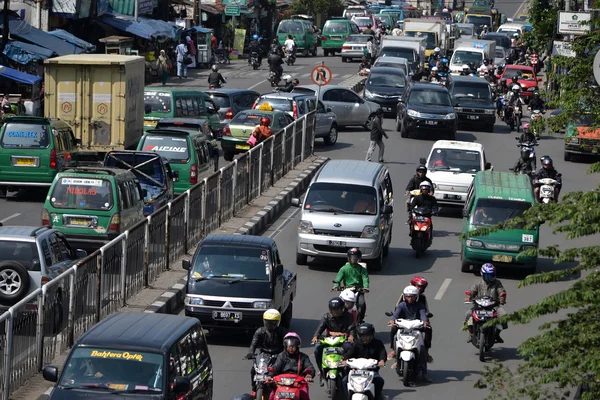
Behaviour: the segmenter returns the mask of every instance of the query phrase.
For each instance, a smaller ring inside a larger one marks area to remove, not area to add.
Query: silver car
[[[385,67],[398,68],[402,70],[407,77],[411,71],[409,69],[409,64],[407,59],[402,57],[382,57],[377,59],[373,65],[373,67]]]
[[[495,53],[494,64],[495,66],[503,65],[507,62],[505,60],[506,54],[504,48],[500,47],[496,47]]]
[[[369,38],[375,39],[373,35],[359,34],[353,34],[348,36],[345,42],[342,47],[341,55],[342,59],[342,62],[351,61],[355,58],[360,59],[365,56],[364,52]],[[375,52],[375,56],[378,54],[375,48],[375,44],[373,44]],[[374,39],[372,43],[375,43]]]

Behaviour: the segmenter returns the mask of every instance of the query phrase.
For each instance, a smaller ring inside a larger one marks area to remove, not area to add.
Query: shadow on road
[[[48,194],[48,188],[33,188],[31,189],[24,189],[17,192],[12,196],[7,196],[5,200],[8,202],[15,201],[20,201],[35,202],[44,203]]]
[[[446,370],[435,370],[432,363],[432,367],[428,368],[428,373],[433,381],[430,385],[444,384],[450,382],[461,382],[473,375],[479,375],[481,371],[477,370],[466,371]]]
[[[466,132],[462,131],[458,131],[456,135],[456,140],[460,141],[471,142],[476,142],[477,139],[476,136],[471,133]]]
[[[517,360],[521,360],[524,358],[518,354],[517,348],[513,347],[509,347],[497,348],[493,347],[492,349],[491,358],[496,361],[501,362],[512,361]]]
[[[321,141],[316,141],[315,144],[314,148],[315,152],[324,153],[341,150],[347,148],[354,146],[350,143],[339,142],[339,141],[334,145],[332,146],[326,145]]]

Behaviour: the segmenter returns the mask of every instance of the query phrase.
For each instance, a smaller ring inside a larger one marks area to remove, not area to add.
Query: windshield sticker
[[[346,199],[348,193],[347,191],[343,191],[341,195],[342,200],[343,199]]]
[[[158,146],[148,145],[150,146],[145,146],[144,150],[147,151],[152,151],[157,152],[161,151],[170,152],[177,152],[184,153],[188,150],[186,147],[163,146]]]
[[[91,179],[69,178],[63,178],[61,182],[63,186],[64,185],[75,185],[92,186],[101,187],[102,185],[102,180]]]
[[[36,132],[17,131],[13,132],[8,132],[7,135],[8,137],[21,138],[37,138],[37,132]]]
[[[198,279],[202,278],[202,274],[199,274],[201,273],[195,271],[192,275],[192,276],[194,279]]]
[[[90,356],[92,357],[117,359],[132,360],[143,362],[143,354],[132,353],[125,351],[126,352],[103,351],[93,350]]]
[[[97,194],[97,189],[93,188],[90,189],[85,187],[77,187],[69,186],[71,187],[67,187],[67,194],[76,195],[92,196],[96,196]]]
[[[527,243],[533,243],[534,238],[533,235],[527,234],[523,234],[522,237],[522,242]]]
[[[262,253],[260,257],[260,260],[267,261],[268,261],[267,251],[266,253],[266,251],[262,251]]]

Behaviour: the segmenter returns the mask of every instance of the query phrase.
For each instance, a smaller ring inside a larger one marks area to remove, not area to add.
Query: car
[[[0,289],[0,309],[5,309],[19,302],[29,294],[59,275],[68,269],[80,259],[88,256],[86,251],[73,248],[63,234],[57,230],[45,227],[25,226],[4,226],[0,225]]]
[[[376,113],[380,106],[376,103],[362,99],[354,91],[342,86],[332,85],[328,85],[321,88],[319,101],[322,101],[325,106],[330,108],[336,115],[338,127],[341,128],[347,126],[362,126],[368,130],[371,122],[375,117]],[[295,87],[293,93],[310,93],[314,94],[318,93],[318,85],[304,85]]]
[[[403,71],[406,77],[408,76],[410,71],[409,63],[407,59],[402,57],[378,57],[372,67],[386,67],[397,68]]]
[[[372,67],[365,83],[364,98],[375,103],[379,104],[385,113],[395,115],[398,102],[408,85],[408,81],[404,72],[400,68],[382,67]]]
[[[489,132],[493,132],[496,119],[496,107],[492,95],[489,83],[484,79],[479,77],[459,76],[454,76],[448,84],[448,88],[454,105],[458,120],[459,127],[468,126],[474,126]]]
[[[444,134],[451,139],[455,139],[457,128],[457,118],[449,92],[445,87],[436,84],[426,83],[417,83],[409,86],[400,100],[397,107],[396,128],[403,138],[408,138],[412,134]]]
[[[496,46],[498,47],[502,47],[506,52],[510,49],[512,44],[511,37],[509,37],[506,33],[502,33],[491,32],[487,33],[483,36],[482,40],[492,40],[496,42]]]
[[[341,53],[344,42],[349,35],[355,34],[359,34],[360,32],[359,28],[356,23],[344,18],[332,18],[334,19],[327,20],[324,25],[322,31],[321,44],[325,56],[331,55],[334,56],[336,52]]]
[[[521,65],[507,65],[500,79],[506,79],[507,83],[510,82],[512,77],[516,76],[519,84],[522,88],[522,95],[527,103],[532,96],[534,92],[539,90],[538,83],[542,81],[542,77],[538,78],[533,67]]]
[[[279,132],[295,120],[287,113],[279,110],[274,110],[268,103],[264,103],[258,109],[242,111],[236,115],[224,129],[221,144],[225,161],[232,161],[235,155],[250,150],[250,146],[247,142],[254,128],[259,125],[262,117],[268,117],[271,121],[271,128],[274,134]]]
[[[501,65],[505,64],[506,52],[503,47],[498,46],[495,50],[494,65]]]
[[[221,130],[236,115],[241,111],[251,109],[255,101],[260,95],[258,92],[245,89],[230,89],[221,88],[206,91],[205,93],[208,94],[213,101],[219,108],[218,112],[221,125]]]
[[[498,28],[496,33],[502,33],[506,34],[511,37],[516,33],[520,36],[519,37],[523,36],[525,32],[525,28],[523,24],[521,23],[505,23]]]
[[[434,143],[431,149],[427,159],[423,158],[419,160],[422,165],[426,165],[428,169],[428,176],[432,181],[434,185],[434,194],[439,204],[450,205],[461,205],[465,202],[468,190],[473,180],[474,175],[479,171],[488,170],[493,169],[491,163],[487,162],[483,144],[470,142],[439,140]]]
[[[376,18],[372,15],[357,15],[352,17],[352,21],[356,23],[359,28],[361,32],[369,28],[373,29],[371,30],[376,30],[377,26],[377,22]],[[342,52],[343,54],[343,50],[342,48]]]
[[[459,23],[457,24],[456,24],[458,31],[459,29],[461,39],[476,39],[475,29],[475,25],[473,24]]]
[[[353,34],[348,36],[346,40],[343,44],[341,50],[342,62],[351,61],[355,58],[362,59],[363,56],[366,56],[365,51],[367,42],[369,38],[374,38],[374,35],[358,34]]]
[[[294,118],[298,118],[308,113],[312,110],[309,106],[309,100],[316,101],[315,93],[298,93],[296,90],[290,93],[286,92],[273,92],[261,95],[255,102],[252,109],[256,109],[266,103],[275,110],[284,111]]]

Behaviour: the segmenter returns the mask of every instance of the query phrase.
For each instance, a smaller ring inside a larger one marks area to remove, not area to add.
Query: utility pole
[[[9,38],[9,19],[10,5],[10,1],[8,0],[4,0],[3,17],[2,43],[1,44],[0,52],[3,51],[8,42]]]
[[[139,9],[139,0],[135,0],[134,5],[134,21],[137,22],[139,21],[139,14],[138,16]]]

